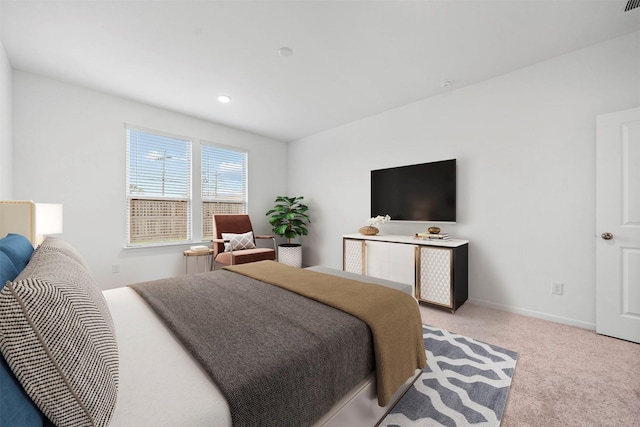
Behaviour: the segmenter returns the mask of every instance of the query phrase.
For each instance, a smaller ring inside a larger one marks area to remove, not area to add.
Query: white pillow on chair
[[[230,241],[224,243],[224,252],[247,249],[252,249],[256,247],[254,241],[253,231],[249,231],[249,232],[241,234],[227,233],[221,233],[222,238]]]

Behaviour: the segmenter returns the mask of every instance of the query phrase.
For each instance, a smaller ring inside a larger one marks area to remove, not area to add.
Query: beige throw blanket
[[[330,306],[352,315],[365,322],[371,330],[374,343],[378,402],[380,406],[386,406],[395,392],[415,371],[426,367],[426,357],[422,334],[422,323],[417,303],[410,295],[382,286],[365,283],[288,266],[272,261],[257,262],[224,267],[229,270],[285,289]]]

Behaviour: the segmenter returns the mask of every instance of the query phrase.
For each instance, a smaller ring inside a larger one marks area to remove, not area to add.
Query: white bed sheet
[[[136,292],[129,287],[103,291],[113,318],[120,357],[120,379],[117,403],[110,427],[202,427],[232,427],[229,407],[222,393],[208,375],[175,338]],[[415,375],[406,382],[404,387],[398,390],[387,407],[378,407],[375,384],[375,377],[372,373],[340,401],[312,427],[373,427],[412,383],[421,370],[416,370]]]
[[[218,388],[210,379],[197,362],[191,357],[135,291],[130,288],[118,288],[103,292],[113,318],[120,359],[120,379],[118,397],[114,415],[110,424],[113,427],[134,427],[155,426],[159,427],[190,426],[230,427],[232,423],[228,404]]]

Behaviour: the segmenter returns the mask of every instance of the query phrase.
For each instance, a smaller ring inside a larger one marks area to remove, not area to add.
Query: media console
[[[453,239],[445,241],[416,239],[410,236],[392,235],[382,235],[368,236],[360,234],[343,235],[343,271],[351,272],[412,285],[416,299],[420,302],[450,309],[453,314],[468,299],[468,240]]]

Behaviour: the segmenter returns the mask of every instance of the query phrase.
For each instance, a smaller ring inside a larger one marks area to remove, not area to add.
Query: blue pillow
[[[0,252],[0,289],[2,289],[7,281],[13,281],[17,277],[19,273],[14,264],[11,260],[4,252]]]
[[[18,272],[22,271],[27,264],[34,250],[34,249],[29,240],[18,234],[9,233],[5,238],[0,239],[0,252],[3,252],[10,258]]]
[[[23,426],[27,427],[36,426],[43,427],[43,416],[35,404],[29,397],[13,374],[4,358],[0,353],[0,426]],[[4,288],[6,281],[13,281],[24,268],[32,255],[33,248],[30,242],[21,235],[11,234],[0,240],[0,289]]]
[[[4,358],[0,354],[0,426],[14,426],[29,427],[34,426],[43,427],[43,415],[26,393],[11,371]]]

